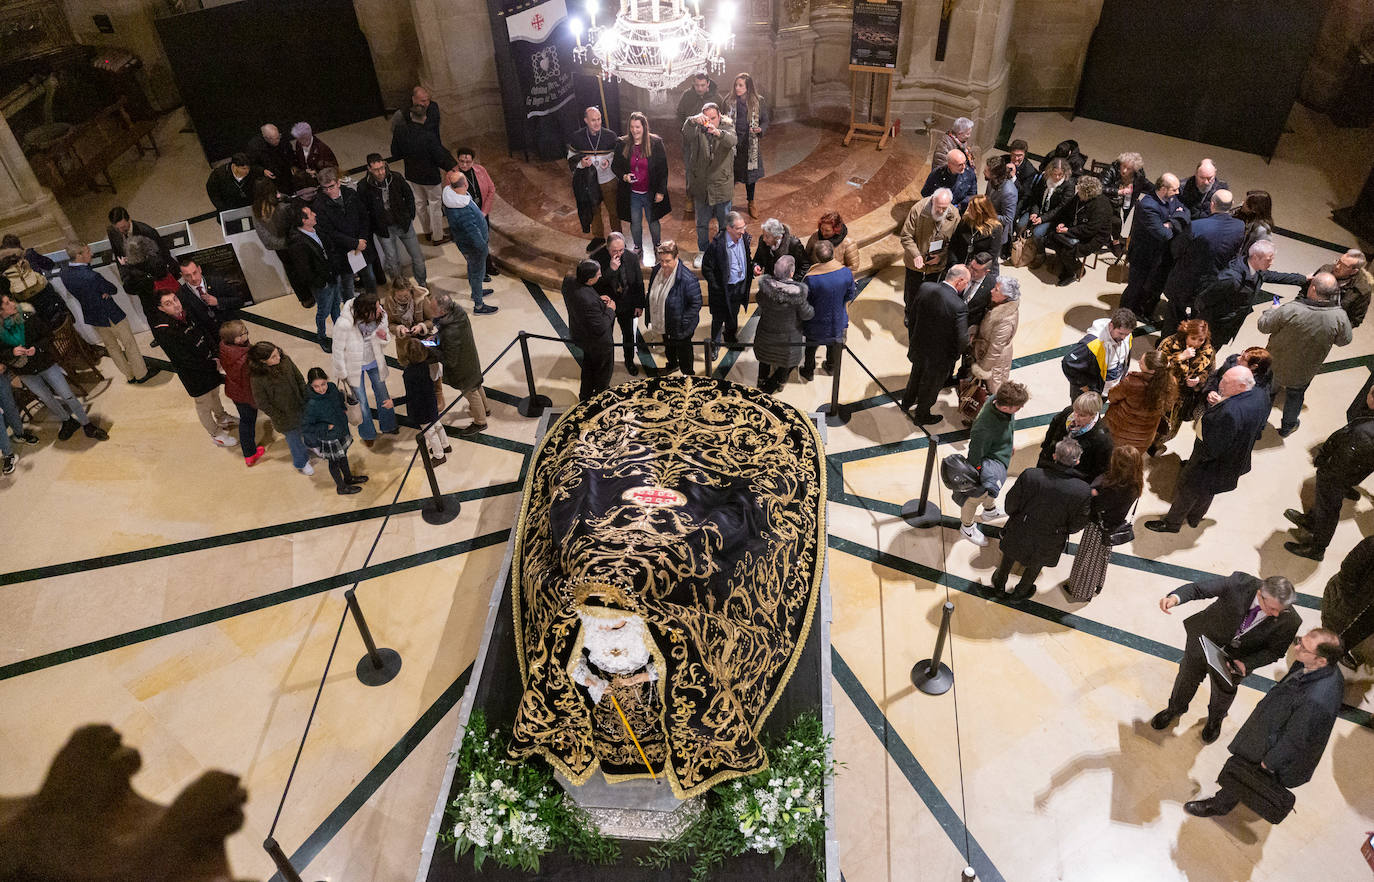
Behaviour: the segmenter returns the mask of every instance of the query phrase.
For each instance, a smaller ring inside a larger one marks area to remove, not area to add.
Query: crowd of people
[[[1167,171],[1151,181],[1139,153],[1125,152],[1108,164],[1090,164],[1072,140],[1059,143],[1036,168],[1023,140],[978,161],[970,121],[961,118],[940,138],[931,172],[898,231],[905,271],[903,293],[910,373],[899,404],[919,426],[962,417],[970,439],[954,488],[962,539],[986,547],[982,524],[1000,522],[999,560],[984,592],[1018,605],[1035,595],[1040,572],[1058,564],[1071,536],[1083,532],[1064,591],[1073,602],[1088,602],[1104,588],[1113,547],[1131,541],[1146,468],[1172,467],[1159,458],[1186,422],[1197,425],[1197,440],[1176,478],[1168,510],[1142,524],[1160,534],[1202,529],[1214,497],[1239,486],[1276,400],[1283,398],[1280,438],[1299,428],[1305,393],[1333,347],[1347,345],[1368,311],[1374,279],[1356,248],[1308,273],[1278,273],[1270,194],[1251,189],[1239,205],[1211,159],[1203,159],[1185,180]],[[488,425],[477,350],[467,312],[449,293],[429,290],[420,234],[437,246],[451,237],[465,258],[474,315],[490,315],[489,219],[496,187],[470,147],[450,152],[439,137],[439,105],[420,87],[392,121],[391,153],[406,163],[401,176],[376,152],[356,188],[347,185],[333,152],[302,122],[286,138],[271,124],[208,178],[205,189],[218,210],[250,207],[262,245],[276,254],[301,304],[315,309],[316,336],[330,363],[301,371],[277,344],[251,340],[234,290],[187,258],[175,259],[154,230],[119,207],[109,212],[109,238],[125,290],[137,300],[213,444],[238,448],[249,467],[264,455],[255,426],[260,410],[286,439],[294,467],[308,476],[323,458],[340,494],[356,493],[365,478],[349,465],[354,425],[364,445],[399,431],[385,348],[394,343],[410,418],[423,427],[437,419],[446,384],[468,398],[470,435]],[[618,327],[623,363],[637,377],[644,345],[662,343],[665,372],[695,373],[695,338],[704,305],[710,318],[704,356],[741,345],[741,311],[755,301],[756,385],[776,394],[795,370],[804,382],[833,366],[857,292],[858,247],[838,211],[823,209],[805,240],[781,219],[769,218],[751,230],[770,114],[750,75],[742,73],[725,99],[706,74],[695,75],[677,105],[688,199],[684,214],[695,219],[697,248],[690,262],[659,224],[670,211],[667,152],[645,113],[631,113],[625,137],[605,127],[599,107],[588,107],[566,151],[573,197],[590,244],[561,286],[571,337],[582,352],[581,399],[610,385]],[[1095,253],[1123,263],[1126,284],[1119,306],[1092,324],[1061,360],[1069,395],[1047,429],[1037,463],[1009,483],[1016,416],[1031,394],[1010,376],[1022,286],[1008,268],[1056,263],[1058,285],[1074,284]],[[0,367],[62,421],[57,437],[107,438],[69,386],[51,340],[70,314],[43,277],[43,259],[7,236],[0,258],[10,292],[0,295]],[[1214,676],[1204,741],[1215,740],[1238,679],[1281,656],[1298,631],[1291,583],[1237,574],[1180,588],[1161,601],[1162,610],[1203,597],[1216,600],[1188,625],[1228,652],[1235,682]],[[1374,632],[1373,544],[1367,538],[1348,556],[1323,605],[1323,626],[1303,636],[1301,662],[1269,697],[1327,707],[1335,661],[1360,663],[1348,650]],[[1285,511],[1296,535],[1283,546],[1295,556],[1323,560],[1346,499],[1374,468],[1374,373],[1316,457],[1316,495],[1310,509]],[[89,245],[73,241],[60,278],[120,372],[134,385],[152,377],[108,280],[92,270]],[[1209,667],[1191,641],[1168,706],[1151,721],[1160,730],[1179,718]],[[1296,288],[1286,303],[1278,292],[1256,322],[1267,344],[1225,354],[1254,308],[1272,296],[1266,285]],[[33,444],[8,377],[0,385],[0,408],[15,440]],[[437,426],[424,437],[429,457],[441,463],[451,447]],[[1235,803],[1225,791],[1188,809],[1212,815]],[[953,385],[959,394],[954,416],[935,411],[941,393]],[[1300,784],[1311,768],[1292,760],[1278,778]],[[1159,337],[1133,364],[1133,341],[1154,329]],[[0,446],[6,475],[17,458],[7,431]],[[746,212],[733,209],[737,185],[745,185]],[[655,259],[645,268],[645,226]]]

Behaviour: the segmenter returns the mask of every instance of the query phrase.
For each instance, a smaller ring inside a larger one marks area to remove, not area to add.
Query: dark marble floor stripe
[[[552,331],[552,335],[562,338],[566,341],[570,339],[570,330],[563,317],[553,305],[543,290],[536,284],[528,280],[521,280],[533,300],[545,317]],[[564,344],[580,365],[582,361],[582,354],[580,349],[570,342]],[[553,345],[543,341],[530,341],[532,355],[536,351],[535,347]],[[536,386],[540,377],[535,376]]]
[[[446,688],[406,732],[290,856],[291,865],[299,872],[303,872],[311,862],[400,766],[423,740],[461,700],[473,669],[471,664]],[[285,882],[280,874],[272,876],[270,882]]]
[[[997,603],[1052,623],[1083,632],[1154,656],[1177,665],[1182,656],[1182,651],[1170,645],[1040,603],[1033,599],[1015,605],[1002,598],[984,598],[977,592],[978,584],[966,578],[931,568],[832,534],[827,539],[830,548],[984,600],[990,603]],[[1365,728],[1374,728],[1374,715],[1367,711],[1344,704],[1338,716]],[[1242,681],[1242,685],[1267,693],[1275,684],[1273,679],[1251,674]]]
[[[510,530],[506,529],[325,578],[206,611],[38,656],[0,667],[0,681],[46,669],[84,658],[184,631],[367,580],[456,556],[507,541]]]
[[[966,858],[982,882],[1004,882],[1004,878],[979,843],[969,833],[963,821],[921,765],[899,734],[893,730],[884,714],[836,649],[831,646],[832,675],[859,712],[881,744],[954,845],[962,853],[966,841],[970,851]]]
[[[9,585],[139,562],[186,553],[370,520],[385,516],[388,510],[403,513],[419,510],[427,499],[400,501],[393,507],[385,505],[271,525],[175,543],[0,574],[0,586]],[[462,503],[520,491],[519,481],[457,491],[452,495]]]

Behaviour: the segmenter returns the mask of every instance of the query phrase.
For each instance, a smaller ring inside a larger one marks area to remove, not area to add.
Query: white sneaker
[[[702,267],[704,258],[704,253],[698,252],[694,258],[693,261],[694,268],[699,269]]]
[[[308,476],[313,476],[315,472],[311,464],[308,462],[303,466],[297,470],[302,474]]]
[[[979,516],[982,521],[987,522],[1008,518],[1008,513],[999,506],[990,509],[985,507],[979,512]]]
[[[988,543],[987,539],[976,524],[960,527],[961,536],[979,547],[985,547]]]
[[[239,421],[236,416],[225,414],[224,419],[217,419],[217,423],[223,428],[226,428],[238,425]]]
[[[212,437],[212,440],[215,445],[219,447],[229,447],[234,446],[238,443],[230,436],[223,433]]]

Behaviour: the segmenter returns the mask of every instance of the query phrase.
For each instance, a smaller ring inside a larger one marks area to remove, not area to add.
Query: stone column
[[[1333,0],[1321,28],[1308,66],[1301,82],[1299,97],[1303,104],[1324,112],[1332,110],[1341,100],[1359,100],[1341,93],[1350,70],[1351,48],[1359,42],[1363,33],[1374,21],[1374,0]]]
[[[893,97],[893,113],[904,118],[911,129],[925,116],[935,116],[934,129],[945,130],[956,117],[968,117],[975,122],[973,141],[982,156],[995,140],[1007,102],[1010,65],[1007,47],[1017,0],[957,0],[954,7],[945,61],[934,60],[942,0],[909,0],[904,4],[901,42],[898,59],[899,78]]]
[[[369,44],[384,106],[388,108],[403,108],[409,106],[411,89],[418,83],[420,49],[410,6],[383,0],[353,0],[359,24]]]
[[[813,116],[847,123],[849,113],[851,78],[848,68],[852,20],[852,5],[840,2],[815,2],[809,13],[810,28],[815,35],[812,58],[812,71],[810,111]]]
[[[1008,102],[1015,107],[1070,108],[1074,106],[1090,40],[1101,14],[1102,0],[1018,0],[1011,30],[1014,36],[1010,50],[1012,65]]]
[[[481,0],[410,0],[420,56],[419,80],[441,104],[444,143],[452,146],[460,139],[504,131],[504,120],[495,62],[491,23],[486,3]]]
[[[77,237],[71,224],[51,192],[39,183],[16,138],[4,118],[0,118],[0,229],[18,235],[26,247],[33,247],[42,252],[56,250]]]

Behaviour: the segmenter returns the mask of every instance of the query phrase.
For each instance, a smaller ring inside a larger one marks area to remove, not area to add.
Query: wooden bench
[[[52,144],[30,155],[30,161],[39,180],[60,198],[73,195],[84,189],[96,190],[107,188],[112,192],[117,192],[107,168],[130,149],[137,149],[141,158],[149,150],[160,157],[160,152],[153,138],[154,121],[133,121],[125,108],[126,99],[122,97],[94,117],[80,124]]]

